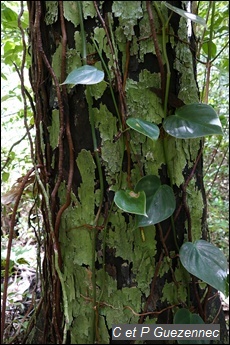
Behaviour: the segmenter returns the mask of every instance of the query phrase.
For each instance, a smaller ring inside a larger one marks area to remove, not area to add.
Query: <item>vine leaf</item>
[[[159,136],[159,130],[158,126],[148,121],[143,120],[138,118],[128,118],[126,122],[128,125],[130,127],[140,133],[145,135],[151,139],[153,140],[157,140]]]
[[[215,111],[210,105],[199,103],[195,103],[183,106],[175,110],[175,115],[168,116],[164,121],[163,126],[166,132],[172,136],[178,138],[185,139],[202,137],[207,135],[211,135],[215,134],[219,135],[223,135],[221,123],[218,116]]]
[[[137,193],[131,190],[120,190],[115,193],[114,201],[117,206],[124,211],[130,213],[132,213],[140,215],[146,215],[146,196],[143,190]]]
[[[191,313],[188,309],[184,308],[181,308],[175,313],[173,323],[176,324],[205,324],[202,318],[197,314]],[[191,340],[178,340],[176,341],[180,344],[210,344],[210,341],[208,340],[198,339],[200,340],[194,340],[194,338],[191,342]]]
[[[226,295],[227,277],[227,272],[228,266],[227,261],[221,250],[217,247],[210,243],[204,240],[198,240],[193,243],[189,242],[184,243],[180,249],[179,254],[181,263],[187,271],[203,281],[221,292]]]
[[[91,85],[96,84],[100,82],[104,79],[104,72],[99,70],[96,68],[90,65],[85,65],[75,69],[68,75],[66,79],[61,85],[68,84],[76,85],[79,84]]]
[[[201,17],[192,13],[188,12],[171,5],[172,4],[166,3],[168,2],[163,1],[163,3],[166,7],[183,17],[197,23],[198,24],[202,25],[206,27],[206,23],[204,19]]]
[[[135,192],[144,191],[146,195],[146,212],[147,216],[143,215],[138,215],[136,218],[136,227],[144,227],[158,223],[170,217],[173,213],[176,207],[175,198],[172,188],[166,185],[161,185],[160,179],[154,175],[148,175],[139,180],[135,188]]]

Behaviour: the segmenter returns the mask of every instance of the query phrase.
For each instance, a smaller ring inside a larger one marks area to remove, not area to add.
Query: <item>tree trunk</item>
[[[36,161],[44,166],[39,174],[46,191],[41,190],[44,221],[44,246],[45,254],[42,273],[43,295],[36,331],[30,337],[28,343],[69,343],[74,344],[111,343],[111,330],[114,323],[173,323],[173,317],[178,308],[185,307],[200,315],[206,323],[222,323],[222,344],[227,333],[222,312],[218,313],[220,305],[219,297],[211,298],[217,292],[199,288],[196,278],[191,278],[179,261],[178,250],[185,240],[190,240],[207,239],[206,218],[206,203],[202,175],[202,141],[198,139],[184,140],[166,136],[161,127],[164,116],[162,101],[164,82],[167,72],[162,50],[162,24],[152,1],[28,1],[32,55],[30,74],[36,105],[35,123],[36,129]],[[172,218],[142,229],[136,228],[134,216],[121,210],[113,202],[114,194],[119,189],[133,189],[140,178],[151,174],[157,175],[163,183],[173,187],[176,200],[176,209]],[[198,101],[198,92],[196,83],[194,47],[189,43],[186,20],[174,13],[170,19],[166,40],[166,46],[171,75],[170,92],[167,113],[173,113],[176,107]],[[87,45],[87,64],[105,71],[105,79],[98,84],[89,86],[81,85],[72,86],[60,85],[71,71],[84,64],[82,31],[80,25],[80,13],[81,5]],[[136,117],[156,123],[161,130],[160,139],[154,141],[127,128],[126,121],[127,117]],[[171,12],[158,4],[163,18]],[[158,58],[153,35],[155,29],[159,50]],[[183,2],[170,2],[181,9]]]

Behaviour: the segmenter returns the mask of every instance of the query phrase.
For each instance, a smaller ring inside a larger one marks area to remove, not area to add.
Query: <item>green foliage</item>
[[[153,140],[157,140],[159,136],[159,130],[158,126],[152,123],[151,122],[136,118],[130,118],[132,117],[128,118],[126,122],[128,126],[140,133],[145,135],[151,139]]]
[[[174,324],[188,324],[200,325],[204,324],[204,322],[200,316],[198,314],[192,313],[187,309],[186,308],[182,308],[178,310],[177,311],[174,316]],[[210,341],[208,340],[197,340],[193,339],[192,341],[186,340],[177,340],[177,343],[180,344],[210,344]]]
[[[212,107],[206,104],[197,103],[187,105],[175,110],[175,115],[168,116],[164,121],[163,126],[166,132],[173,136],[177,138],[185,139],[203,137],[207,135],[212,135],[214,134],[219,135],[223,134],[220,120],[219,120],[218,116]]]
[[[193,243],[189,242],[184,243],[180,249],[179,253],[181,262],[188,272],[192,274],[215,288],[220,291],[224,294],[227,294],[227,274],[228,266],[227,261],[221,250],[212,244],[203,240],[199,240]]]
[[[2,36],[2,41],[4,52],[2,55],[2,63],[10,65],[17,64],[15,65],[20,66],[22,57],[23,47],[21,39],[21,34],[20,30],[18,26],[18,13],[13,9],[15,5],[17,6],[14,1],[1,1],[1,28],[4,33],[3,38]],[[24,14],[21,20],[22,29],[26,29],[28,26],[28,13],[24,11]],[[26,60],[29,62],[29,59]]]
[[[217,248],[205,241],[197,241],[193,244],[189,242],[183,244],[180,250],[180,258],[185,268],[192,274],[197,276],[212,286],[226,294],[227,261],[218,248]],[[223,135],[222,125],[217,114],[210,105],[199,103],[193,103],[182,107],[176,110],[175,115],[165,118],[163,124],[164,130],[172,136],[182,139],[196,138],[214,134],[219,135]],[[142,227],[158,223],[167,218],[175,211],[175,204],[168,210],[166,206],[168,201],[175,200],[171,190],[168,186],[160,186],[161,190],[161,195],[156,195],[156,189],[153,181],[147,180],[156,177],[151,175],[143,178],[139,181],[135,188],[135,192],[140,192],[144,191],[146,195],[146,209],[147,215],[141,215],[137,216],[137,226]],[[130,127],[152,139],[157,140],[156,131],[153,136],[154,125],[137,118],[135,119],[131,118],[127,123]],[[130,201],[131,191],[117,191],[115,195],[115,203],[122,209],[127,212],[136,213],[136,204]],[[182,16],[190,19],[197,23],[204,25],[206,27],[205,21],[201,18],[181,10],[165,2],[164,5]],[[216,46],[211,40],[203,50],[208,54],[208,59],[216,55]],[[205,260],[211,269],[209,271],[202,265]],[[144,203],[141,207],[145,213]],[[202,254],[197,248],[202,249]],[[126,197],[128,192],[129,198]],[[147,181],[146,185],[143,181]],[[133,194],[137,198],[137,194]]]
[[[126,212],[131,213],[147,216],[146,211],[146,195],[144,191],[142,191],[135,193],[134,191],[128,190],[122,191],[124,190],[120,190],[116,192],[114,199],[114,201],[119,208]]]
[[[137,219],[137,227],[143,227],[159,223],[172,215],[175,209],[175,200],[172,189],[166,185],[161,185],[159,178],[155,176],[148,175],[139,180],[135,188],[135,193],[130,191],[120,191],[116,192],[114,201],[118,206],[126,212],[138,214]],[[201,240],[194,243],[188,242],[184,243],[180,250],[180,259],[184,267],[192,274],[196,276],[212,286],[226,294],[227,261],[220,250],[206,241]],[[181,107],[176,111],[176,115],[167,117],[164,122],[164,129],[171,135],[176,137],[185,139],[201,137],[210,134],[222,134],[221,124],[216,113],[210,106],[203,104],[192,104]],[[144,128],[141,132],[149,137],[152,135],[152,126],[144,124]],[[139,122],[143,127],[143,122],[135,118],[135,122],[131,124],[134,129],[139,131]],[[144,197],[141,193],[143,190],[146,196],[146,202]],[[146,214],[145,213],[145,201],[146,203]]]
[[[2,180],[4,181],[3,190],[7,190],[12,183],[28,169],[28,163],[31,163],[31,156],[27,139],[25,135],[24,114],[20,86],[20,80],[16,70],[20,70],[22,59],[23,46],[22,41],[21,32],[18,26],[18,14],[20,11],[20,5],[14,1],[1,1],[1,13],[2,17],[1,26],[2,31],[1,35],[2,47],[2,53],[1,57],[2,65],[2,93],[1,97],[2,107],[2,145],[1,156],[2,166],[1,170],[2,176]],[[21,17],[21,26],[25,31],[28,26],[28,13],[26,10]],[[27,114],[29,126],[32,125],[33,114],[29,109]],[[26,54],[27,68],[30,60]],[[29,36],[26,34],[26,38]]]
[[[104,72],[99,70],[92,66],[88,65],[84,65],[74,70],[68,75],[66,79],[61,85],[64,84],[68,84],[75,85],[80,84],[89,85],[93,85],[101,82],[104,78]]]
[[[146,195],[146,210],[147,216],[137,216],[136,226],[141,227],[145,227],[151,225],[157,224],[166,219],[172,215],[176,207],[174,194],[172,188],[167,185],[162,185],[159,178],[153,175],[148,175],[139,180],[135,188],[136,192],[144,191]]]

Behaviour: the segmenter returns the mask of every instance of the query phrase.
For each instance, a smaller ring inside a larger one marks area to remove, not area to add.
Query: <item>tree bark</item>
[[[33,333],[28,343],[69,343],[73,344],[92,343],[111,343],[111,324],[122,323],[173,323],[173,317],[178,308],[185,307],[198,314],[208,323],[214,322],[222,324],[221,344],[227,335],[218,295],[214,298],[216,291],[199,288],[196,277],[191,278],[179,262],[178,250],[185,240],[207,239],[206,216],[206,204],[202,173],[202,141],[198,139],[188,140],[176,139],[165,134],[162,129],[164,114],[162,102],[164,94],[164,79],[167,75],[162,49],[162,24],[152,1],[134,1],[28,1],[32,55],[30,74],[36,105],[35,123],[36,129],[36,160],[45,167],[39,173],[48,195],[42,193],[42,210],[44,218],[44,245],[45,255],[42,275],[44,296],[40,316],[39,334]],[[135,228],[134,216],[119,210],[113,201],[115,191],[122,189],[133,189],[140,178],[151,174],[157,175],[162,183],[173,186],[177,206],[174,215],[175,234],[170,218],[158,224],[141,229]],[[186,20],[174,13],[169,22],[166,45],[171,75],[170,92],[167,113],[172,114],[176,107],[198,101],[198,92],[194,70],[195,52],[189,44]],[[83,65],[83,41],[78,3],[81,3],[87,44],[87,63],[105,72],[105,80],[93,86],[77,85],[72,87],[61,84],[72,70]],[[161,129],[160,138],[155,142],[144,136],[127,129],[126,121],[127,117],[136,117],[156,123]],[[152,32],[155,28],[160,57],[156,55],[156,45]],[[163,17],[170,14],[167,8],[159,7]],[[181,9],[183,1],[170,2]],[[87,89],[92,97],[92,112],[90,116],[90,99]],[[101,165],[102,181],[98,166],[97,155]],[[93,138],[93,126],[95,130],[97,147]],[[46,197],[50,200],[47,206]]]

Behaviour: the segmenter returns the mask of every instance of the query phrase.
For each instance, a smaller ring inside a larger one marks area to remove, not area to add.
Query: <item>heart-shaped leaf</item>
[[[157,140],[159,136],[159,130],[158,126],[152,123],[151,122],[136,118],[127,118],[129,119],[125,122],[129,125],[128,126],[140,133],[145,135],[151,139],[153,140]]]
[[[120,190],[115,193],[114,201],[117,206],[124,211],[130,213],[132,213],[140,215],[146,215],[146,196],[144,192],[145,191],[136,192],[129,190]]]
[[[180,308],[175,314],[173,323],[176,324],[189,324],[196,325],[201,324],[201,325],[205,324],[201,317],[197,314],[195,314],[191,313],[188,309],[184,308]],[[177,339],[177,342],[180,344],[210,344],[210,341],[208,340],[198,339],[200,340],[181,340]]]
[[[144,191],[146,196],[146,212],[147,216],[141,215],[136,216],[136,223],[137,227],[144,227],[158,223],[170,217],[173,213],[176,207],[175,198],[172,188],[166,185],[161,185],[160,179],[154,175],[149,175],[142,178],[137,184],[135,188],[135,192]]]
[[[216,134],[219,135],[223,135],[221,123],[218,116],[212,107],[206,104],[196,103],[183,106],[180,108],[176,109],[175,115],[168,116],[164,121],[163,126],[166,132],[172,136],[178,138],[185,139],[203,137],[203,136]]]
[[[182,309],[177,310],[176,314],[175,312],[173,323],[176,324],[204,324],[204,322],[202,318],[197,314],[191,313],[188,309],[184,308],[180,308]]]
[[[221,250],[217,247],[210,243],[204,240],[199,240],[193,243],[189,242],[184,243],[180,249],[179,256],[182,264],[188,272],[220,291],[224,294],[226,294],[227,276],[227,272],[228,266],[227,261]]]
[[[187,12],[172,5],[164,1],[163,3],[166,7],[170,9],[181,16],[187,19],[189,19],[194,22],[201,25],[206,26],[206,24],[205,20],[201,17],[189,12]]]
[[[104,79],[104,72],[99,70],[96,68],[92,66],[88,65],[83,66],[75,69],[68,75],[66,79],[61,85],[66,84],[70,84],[75,85],[80,84],[91,85],[96,84],[100,82]]]

